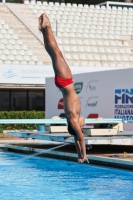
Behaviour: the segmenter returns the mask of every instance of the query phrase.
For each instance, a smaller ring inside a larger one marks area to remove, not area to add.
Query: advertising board
[[[91,72],[74,75],[73,74],[73,78],[75,90],[80,99],[81,103],[81,114],[86,118],[95,118],[99,117],[106,118],[112,118],[133,119],[133,69],[119,69],[117,70],[103,71],[95,72]],[[63,100],[62,94],[60,90],[55,86],[54,82],[54,78],[46,78],[46,118],[51,118],[54,116],[60,116],[60,114],[64,113]],[[133,124],[124,125],[125,130],[133,130]]]

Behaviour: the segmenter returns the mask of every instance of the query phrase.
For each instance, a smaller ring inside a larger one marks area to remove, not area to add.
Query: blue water
[[[133,200],[133,172],[115,169],[96,166],[92,165],[82,164],[71,162],[53,159],[35,157],[29,158],[20,162],[26,155],[3,152],[0,152],[0,200]]]

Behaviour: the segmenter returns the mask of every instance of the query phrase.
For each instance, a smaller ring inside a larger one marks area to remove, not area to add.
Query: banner
[[[102,71],[96,72],[92,72],[81,74],[73,75],[74,85],[75,90],[80,99],[81,103],[81,114],[86,118],[95,118],[99,117],[106,118],[114,118],[133,119],[133,69],[117,69],[119,70]],[[64,113],[63,97],[61,91],[55,86],[54,82],[54,78],[46,78],[46,118],[51,118],[54,116],[60,116],[60,114]],[[133,124],[125,124],[124,127],[125,130],[133,130]]]
[[[36,66],[38,65],[19,65],[3,64],[5,65],[0,64],[0,83],[5,84],[3,83],[16,84],[45,84],[45,78],[48,77],[54,77],[54,73],[53,68],[52,66],[44,65]],[[105,70],[105,68],[103,67],[82,67],[84,66],[77,67],[71,66],[70,69],[71,67],[72,74],[79,74],[87,72]],[[110,68],[109,69],[110,71]]]

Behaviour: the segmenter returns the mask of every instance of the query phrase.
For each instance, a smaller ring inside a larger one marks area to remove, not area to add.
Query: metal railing
[[[67,120],[65,119],[0,119],[0,124],[67,124]],[[133,123],[133,120],[127,120],[119,119],[110,118],[106,119],[85,119],[85,124],[89,124],[87,123],[94,124],[103,124],[107,123],[105,124],[111,123],[109,124],[114,123],[114,124],[123,123]]]

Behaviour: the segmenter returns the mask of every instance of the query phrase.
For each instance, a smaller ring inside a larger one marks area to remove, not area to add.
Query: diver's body
[[[70,134],[74,135],[78,156],[78,161],[79,163],[83,163],[84,161],[89,162],[86,155],[86,151],[84,137],[82,132],[82,128],[84,124],[84,118],[80,116],[81,107],[79,98],[75,91],[73,83],[71,71],[60,50],[53,34],[50,22],[46,14],[42,14],[39,18],[39,23],[38,28],[42,33],[43,35],[45,48],[48,53],[50,56],[52,61],[53,67],[55,74],[55,84],[61,91],[63,95],[65,116],[68,122],[68,129]]]

